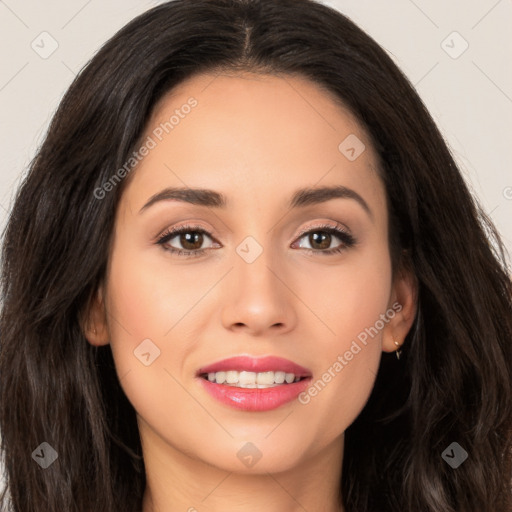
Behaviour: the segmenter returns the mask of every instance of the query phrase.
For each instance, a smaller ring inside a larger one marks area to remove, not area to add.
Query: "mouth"
[[[311,376],[311,372],[306,368],[290,360],[276,356],[256,357],[244,355],[232,357],[222,360],[201,368],[197,371],[196,376],[201,377],[218,384],[237,385],[241,387],[262,386],[269,386],[290,384]]]
[[[287,359],[273,356],[262,357],[242,356],[236,356],[209,365],[199,369],[196,375],[204,390],[212,397],[225,405],[244,411],[262,412],[275,409],[293,401],[309,384],[312,374],[309,370]]]
[[[200,377],[212,383],[217,384],[241,388],[256,389],[262,389],[284,385],[284,386],[307,379],[307,376],[296,375],[291,372],[286,372],[282,370],[275,371],[255,372],[247,371],[229,370],[227,371],[221,371],[205,373],[200,373]]]

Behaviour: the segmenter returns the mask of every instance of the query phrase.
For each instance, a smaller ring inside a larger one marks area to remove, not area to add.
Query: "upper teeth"
[[[271,387],[278,384],[289,383],[300,380],[300,377],[296,377],[294,373],[286,373],[283,371],[271,371],[255,373],[256,372],[240,371],[220,371],[216,372],[208,373],[208,380],[215,383],[233,385],[238,387],[255,388],[262,388]]]

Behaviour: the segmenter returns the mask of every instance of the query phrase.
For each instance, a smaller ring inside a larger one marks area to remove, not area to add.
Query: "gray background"
[[[512,252],[512,154],[510,147],[512,140],[511,114],[512,110],[512,48],[512,0],[387,0],[327,0],[323,2],[345,13],[385,48],[414,85],[438,124],[471,187],[501,232],[508,249]],[[23,0],[0,0],[0,104],[1,114],[0,137],[0,230],[4,227],[15,189],[42,139],[58,102],[76,74],[106,40],[134,16],[161,2],[140,0],[53,0],[49,1]],[[52,49],[52,44],[59,46],[50,56],[44,54]],[[37,447],[26,447],[28,456]]]

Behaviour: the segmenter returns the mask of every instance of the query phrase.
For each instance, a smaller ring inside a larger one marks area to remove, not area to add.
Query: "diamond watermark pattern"
[[[134,351],[134,355],[146,366],[150,365],[159,357],[161,352],[157,345],[153,343],[150,338],[144,340],[138,345]]]
[[[456,59],[460,57],[469,47],[469,43],[463,38],[461,34],[456,31],[452,31],[441,43],[441,47],[452,59]]]
[[[54,39],[52,35],[45,31],[43,31],[32,41],[31,46],[34,51],[43,59],[47,59],[57,50],[59,46],[58,42]]]
[[[365,150],[365,146],[363,142],[354,134],[350,134],[339,144],[338,148],[341,153],[350,161],[355,161]]]
[[[262,455],[261,451],[251,442],[247,442],[237,453],[237,457],[241,460],[241,462],[249,468],[253,467],[257,462],[261,459]]]
[[[32,458],[44,469],[48,468],[58,457],[58,454],[52,446],[46,442],[42,442],[32,453]]]
[[[468,457],[468,453],[456,442],[452,442],[443,452],[442,457],[451,467],[455,469],[461,465]]]
[[[248,236],[237,246],[236,251],[238,255],[248,263],[252,263],[263,253],[263,248],[252,236]]]

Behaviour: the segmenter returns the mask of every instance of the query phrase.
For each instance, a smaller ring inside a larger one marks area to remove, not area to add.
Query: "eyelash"
[[[330,225],[319,225],[301,232],[298,237],[297,240],[312,232],[325,232],[334,235],[342,241],[341,245],[335,248],[326,250],[319,250],[304,248],[301,249],[311,254],[315,254],[330,255],[337,254],[355,245],[357,241],[353,236],[343,229],[338,227],[334,227]],[[156,244],[161,245],[163,249],[178,256],[182,256],[190,258],[200,256],[210,249],[206,249],[190,250],[184,250],[164,246],[168,241],[183,233],[199,233],[214,239],[206,230],[196,226],[186,225],[172,230],[167,230],[158,237]]]

